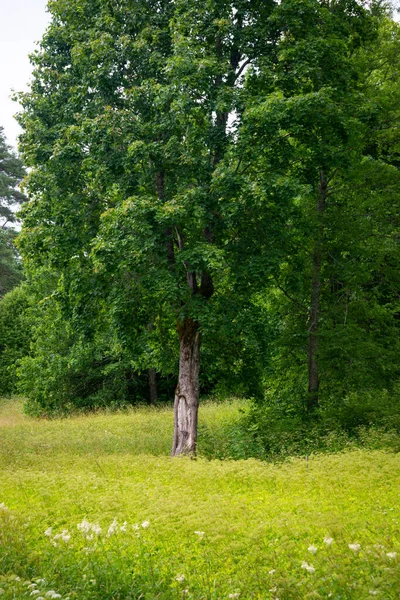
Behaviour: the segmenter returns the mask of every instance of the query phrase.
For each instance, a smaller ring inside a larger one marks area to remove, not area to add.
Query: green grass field
[[[357,451],[292,460],[276,465],[253,460],[237,461],[174,459],[169,458],[173,416],[171,410],[136,409],[129,412],[75,417],[62,420],[35,420],[23,416],[19,401],[0,402],[0,597],[6,599],[119,600],[138,599],[300,599],[307,598],[360,599],[400,599],[400,455],[381,451]],[[203,405],[200,412],[200,421],[217,440],[219,431],[237,416],[241,402]]]

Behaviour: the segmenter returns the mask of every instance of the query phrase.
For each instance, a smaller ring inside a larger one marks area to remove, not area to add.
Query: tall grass
[[[172,432],[172,410],[139,409],[117,414],[101,414],[58,420],[37,421],[23,416],[18,402],[0,404],[0,598],[55,598],[85,600],[172,599],[298,599],[307,598],[364,599],[374,596],[390,600],[400,598],[400,550],[399,521],[400,457],[393,453],[361,451],[291,460],[278,466],[254,460],[238,461],[171,459],[169,455]],[[236,419],[244,403],[204,404],[199,415],[202,426],[214,440]]]

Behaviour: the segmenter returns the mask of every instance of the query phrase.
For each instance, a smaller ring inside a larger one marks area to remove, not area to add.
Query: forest
[[[323,0],[118,0],[50,0],[52,21],[31,60],[34,70],[30,91],[18,95],[23,108],[17,117],[22,127],[19,158],[10,150],[2,134],[0,149],[1,216],[0,395],[23,394],[28,414],[42,416],[138,404],[175,403],[173,454],[196,453],[198,397],[249,397],[253,405],[242,426],[267,453],[283,426],[301,439],[309,431],[346,431],[354,436],[360,427],[378,426],[400,429],[400,187],[400,31],[388,5],[381,1]],[[14,231],[15,201],[20,203],[21,233]]]

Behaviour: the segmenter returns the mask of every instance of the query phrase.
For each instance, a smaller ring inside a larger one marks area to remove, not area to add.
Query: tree
[[[17,253],[14,244],[15,232],[9,227],[16,222],[15,210],[21,202],[25,200],[25,196],[20,191],[18,187],[25,173],[21,160],[15,155],[10,146],[7,145],[3,128],[0,126],[0,298],[21,280],[21,270],[17,258]]]
[[[236,138],[228,126],[229,113],[240,109],[241,77],[248,63],[271,50],[265,40],[273,2],[213,0],[203,4],[191,1],[146,0],[122,3],[75,0],[67,4],[55,0],[48,5],[54,17],[38,53],[32,57],[35,69],[31,93],[21,96],[24,105],[22,147],[26,162],[32,169],[27,185],[33,200],[24,212],[24,229],[19,246],[33,269],[43,263],[60,271],[59,297],[79,325],[93,323],[93,315],[106,305],[120,329],[122,341],[127,323],[138,339],[167,323],[174,324],[179,343],[179,374],[175,397],[175,426],[173,454],[194,453],[196,448],[201,336],[212,320],[213,306],[223,292],[227,273],[225,246],[228,233],[221,210],[218,183],[224,158]],[[147,356],[147,368],[160,367]]]
[[[302,3],[282,2],[276,14],[285,24],[285,35],[275,77],[262,72],[252,86],[263,86],[258,102],[247,114],[247,133],[260,141],[260,163],[266,171],[297,188],[295,217],[287,224],[290,229],[285,258],[267,295],[270,327],[275,333],[275,343],[271,344],[269,387],[283,408],[302,410],[309,416],[316,416],[318,407],[332,401],[339,403],[350,393],[380,388],[392,389],[397,377],[398,333],[397,304],[398,272],[393,267],[398,261],[398,176],[398,85],[397,70],[398,26],[377,9],[366,10],[360,3],[305,3],[300,27],[297,18]]]

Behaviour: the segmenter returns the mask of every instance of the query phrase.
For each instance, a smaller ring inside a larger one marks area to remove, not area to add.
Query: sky
[[[46,10],[47,0],[3,0],[1,4],[0,33],[0,126],[4,127],[4,132],[10,145],[16,148],[16,139],[21,130],[13,116],[19,109],[19,105],[11,100],[12,88],[16,91],[25,91],[31,75],[31,67],[28,56],[36,47],[35,42],[40,41],[49,21],[49,16]]]

